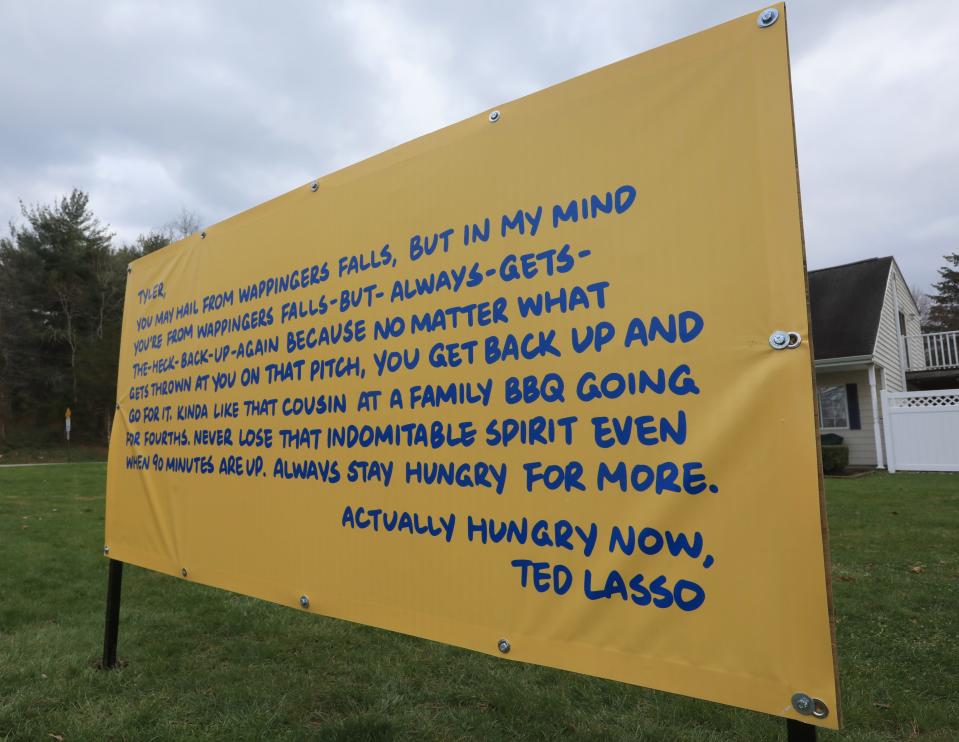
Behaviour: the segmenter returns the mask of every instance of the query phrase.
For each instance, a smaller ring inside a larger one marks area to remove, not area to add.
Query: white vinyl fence
[[[888,471],[892,473],[898,469],[926,471],[959,471],[959,389],[896,393],[882,391],[883,423],[885,437]]]

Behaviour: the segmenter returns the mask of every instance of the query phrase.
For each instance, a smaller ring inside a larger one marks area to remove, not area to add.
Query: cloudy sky
[[[575,0],[455,2],[175,2],[169,1],[5,2],[0,3],[0,215],[3,225],[19,216],[19,203],[49,203],[77,186],[91,194],[92,208],[123,242],[167,222],[186,208],[209,224],[397,144],[570,77],[758,9],[756,0]],[[896,256],[909,282],[928,287],[945,253],[959,250],[959,5],[946,0],[794,0],[789,4],[790,42],[808,259],[812,269],[888,253]]]

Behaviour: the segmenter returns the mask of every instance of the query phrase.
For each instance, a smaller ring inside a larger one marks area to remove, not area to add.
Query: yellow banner
[[[119,406],[110,448],[106,545],[112,558],[297,608],[428,638],[504,657],[595,675],[836,727],[839,715],[829,601],[785,20],[764,27],[754,14],[502,106],[318,180],[136,261],[128,277],[119,376]],[[816,699],[825,718],[800,715],[792,703],[796,693]],[[777,329],[804,339],[797,348],[774,349],[769,338]]]

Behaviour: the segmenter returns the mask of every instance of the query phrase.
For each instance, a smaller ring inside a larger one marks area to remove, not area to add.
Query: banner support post
[[[110,559],[109,563],[105,623],[102,669],[112,669],[116,667],[117,661],[117,651],[119,624],[119,615],[123,567],[123,562],[118,560]]]
[[[786,719],[787,729],[787,742],[816,742],[817,736],[816,726],[794,719]]]

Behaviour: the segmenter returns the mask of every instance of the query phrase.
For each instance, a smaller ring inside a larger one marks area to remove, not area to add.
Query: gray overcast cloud
[[[204,224],[216,222],[321,175],[519,96],[760,8],[754,1],[662,0],[453,3],[436,1],[310,3],[110,1],[79,3],[7,0],[0,7],[0,220],[18,219],[19,203],[49,203],[76,187],[90,192],[93,210],[125,242],[170,220],[184,208],[197,212]],[[929,286],[945,254],[959,248],[959,2],[794,0],[788,7],[800,168],[808,259],[811,269],[889,253],[896,256],[909,282]]]

